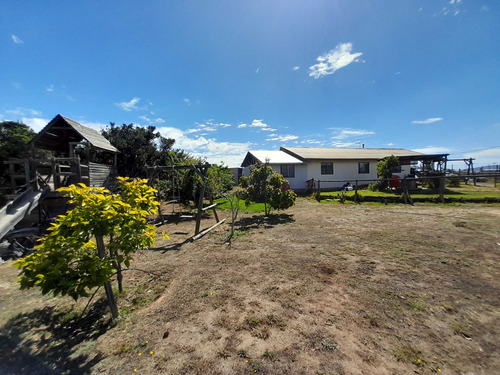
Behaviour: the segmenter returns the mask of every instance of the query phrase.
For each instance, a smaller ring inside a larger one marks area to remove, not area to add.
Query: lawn
[[[156,247],[138,253],[130,271],[124,273],[124,293],[117,297],[121,317],[111,324],[102,291],[84,314],[87,298],[76,303],[66,298],[42,297],[37,290],[20,291],[15,283],[16,271],[10,261],[0,266],[0,368],[2,374],[375,374],[494,374],[500,367],[500,248],[499,241],[500,213],[497,207],[477,204],[408,206],[328,205],[300,197],[295,207],[267,218],[253,212],[242,213],[236,229],[244,235],[227,245],[228,225],[223,224],[196,242],[187,241],[194,231],[194,222],[184,221],[159,227]],[[213,218],[204,218],[202,228],[213,224]],[[171,236],[170,241],[161,237],[163,229]],[[219,216],[230,214],[221,210]]]
[[[443,194],[444,198],[447,198],[455,200],[467,200],[500,199],[500,186],[495,188],[493,187],[466,185],[462,185],[459,187],[447,187]],[[357,192],[363,197],[368,197],[387,198],[402,197],[402,193],[398,192],[398,193],[374,191],[366,189],[361,189]],[[437,189],[423,189],[416,192],[410,192],[410,196],[415,199],[434,199],[438,198],[440,194]],[[338,198],[342,195],[340,191],[333,191],[329,192],[321,192],[322,200],[326,197],[331,198]],[[345,192],[346,197],[350,200],[352,200],[355,194],[354,190]]]

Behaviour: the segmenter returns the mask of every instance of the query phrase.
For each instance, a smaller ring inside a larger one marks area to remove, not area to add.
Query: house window
[[[321,175],[330,175],[334,174],[333,165],[333,163],[331,162],[322,162],[321,165]]]
[[[361,174],[368,174],[369,172],[369,162],[359,162],[358,169],[358,173]]]
[[[294,165],[282,165],[280,166],[281,174],[282,174],[284,178],[294,178],[295,176],[295,172]]]

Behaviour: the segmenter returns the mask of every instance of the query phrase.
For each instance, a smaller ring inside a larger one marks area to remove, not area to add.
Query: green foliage
[[[456,188],[460,187],[460,177],[458,176],[453,176],[446,179],[446,186],[450,187],[454,187]]]
[[[380,191],[386,190],[389,184],[388,179],[392,178],[392,174],[400,171],[399,157],[392,155],[386,158],[385,158],[377,163],[377,173],[380,180],[378,184],[379,184]]]
[[[222,194],[231,190],[234,186],[234,179],[231,171],[228,167],[223,165],[224,164],[218,165],[213,164],[208,170],[207,183],[208,187],[214,198],[218,198]]]
[[[5,187],[7,184],[9,166],[3,163],[10,158],[23,158],[28,156],[29,152],[28,143],[36,134],[33,130],[23,123],[10,121],[0,122],[0,187]],[[0,206],[2,203],[2,199],[0,195]]]
[[[109,127],[102,131],[102,135],[110,141],[120,152],[118,155],[118,174],[135,177],[146,177],[147,173],[146,166],[175,164],[188,159],[188,154],[179,150],[172,150],[175,140],[161,136],[154,126],[142,127],[131,124],[127,125],[117,126],[111,122]]]
[[[260,202],[265,204],[265,216],[269,215],[271,209],[283,210],[293,206],[297,196],[293,190],[283,188],[289,184],[280,173],[274,172],[270,166],[261,164],[257,164],[251,171],[250,177],[244,177],[240,178],[240,186],[246,190],[244,196],[247,206],[252,202]]]
[[[146,185],[146,180],[137,179],[128,183],[128,177],[120,177],[120,193],[112,194],[104,188],[88,187],[83,184],[58,189],[66,194],[75,208],[65,215],[61,215],[49,230],[49,234],[35,247],[36,252],[16,262],[15,266],[20,269],[19,283],[22,289],[40,287],[43,294],[51,292],[55,294],[68,295],[75,299],[88,295],[88,291],[109,281],[114,273],[121,270],[121,263],[128,267],[136,250],[152,246],[156,237],[155,226],[146,224],[146,217],[157,212],[158,204],[154,197],[155,190]],[[94,236],[102,236],[107,238],[106,247],[109,256],[103,259],[99,257]]]

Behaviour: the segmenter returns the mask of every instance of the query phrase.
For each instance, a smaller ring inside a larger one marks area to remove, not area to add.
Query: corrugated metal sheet
[[[119,152],[115,147],[111,145],[109,141],[95,130],[84,126],[77,122],[69,118],[65,117],[61,115],[62,118],[72,127],[84,138],[94,147],[100,149],[116,153]]]
[[[244,167],[254,164],[257,161],[263,163],[267,161],[271,164],[303,164],[303,161],[300,160],[282,151],[257,150],[255,151],[248,151],[248,152],[241,166]]]
[[[352,160],[356,159],[363,160],[379,160],[392,155],[400,157],[411,156],[426,155],[418,152],[404,149],[380,148],[331,148],[285,147],[281,147],[280,150],[302,160]]]

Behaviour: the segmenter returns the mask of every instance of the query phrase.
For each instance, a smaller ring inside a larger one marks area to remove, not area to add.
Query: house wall
[[[312,179],[321,181],[320,186],[322,190],[329,189],[336,189],[341,188],[348,180],[353,186],[357,179],[359,185],[366,185],[377,182],[377,166],[378,160],[372,160],[361,159],[357,160],[316,160],[304,163],[305,164],[295,165],[295,178],[285,178],[289,181],[291,189],[300,192],[306,190],[307,186],[307,181]],[[325,175],[321,174],[321,162],[333,162],[333,174]],[[358,173],[359,162],[369,162],[369,173],[365,174]],[[402,165],[401,173],[394,173],[401,178],[403,178],[410,173],[411,165]],[[281,169],[279,164],[271,164],[272,170],[281,173]],[[250,171],[249,166],[243,169],[243,176],[250,176]],[[325,182],[327,181],[337,181],[335,182]]]

